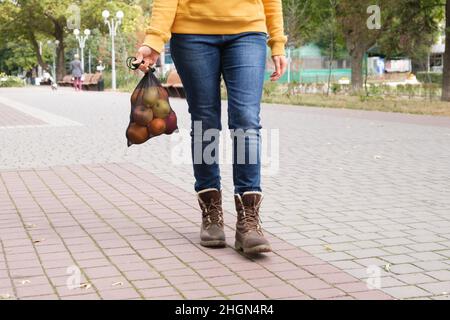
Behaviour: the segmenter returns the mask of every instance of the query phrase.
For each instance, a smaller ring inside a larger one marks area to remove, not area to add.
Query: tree
[[[283,0],[284,23],[285,27],[285,32],[288,37],[288,43],[289,45],[298,47],[309,42],[315,37],[317,30],[321,28],[324,20],[329,16],[329,0]]]
[[[346,41],[352,64],[352,88],[355,93],[362,89],[363,82],[362,69],[364,56],[368,49],[376,45],[380,46],[383,52],[389,55],[402,55],[413,56],[419,52],[418,47],[431,45],[438,31],[438,27],[442,6],[441,0],[380,0],[376,1],[368,0],[339,0],[337,18]]]
[[[407,0],[402,5],[401,12],[396,19],[393,20],[387,35],[383,35],[377,43],[381,52],[388,58],[393,58],[407,56],[419,64],[426,60],[431,47],[436,41],[441,32],[440,22],[444,19],[444,7],[441,0]]]
[[[44,69],[50,68],[42,56],[39,42],[48,37],[53,40],[58,40],[60,44],[57,50],[57,61],[58,71],[57,78],[59,79],[65,74],[64,60],[65,38],[65,27],[66,25],[65,10],[70,2],[67,0],[63,1],[59,0],[20,0],[13,2],[2,2],[2,9],[4,16],[8,18],[8,23],[1,22],[0,27],[0,32],[8,37],[10,41],[22,37],[27,40],[33,49],[36,57],[37,63]]]
[[[114,13],[119,9],[125,12],[125,17],[122,29],[126,33],[134,32],[139,23],[139,18],[142,14],[141,8],[136,1],[130,0],[117,0],[113,1],[103,0],[23,0],[9,1],[5,0],[0,3],[0,32],[2,40],[14,41],[20,37],[26,39],[33,49],[35,54],[37,63],[45,69],[49,67],[40,52],[39,41],[55,40],[59,40],[59,46],[57,50],[57,79],[61,79],[66,74],[65,59],[66,40],[72,36],[73,28],[99,28],[102,34],[107,34],[107,27],[105,27],[101,14],[103,9],[107,9]],[[74,25],[73,21],[77,22],[81,21],[81,25]]]
[[[447,0],[445,6],[445,20],[446,18],[445,27],[445,44],[444,65],[443,73],[442,96],[442,101],[450,101],[450,0]]]
[[[398,1],[380,0],[375,2],[379,7],[373,7],[375,1],[369,0],[339,0],[336,10],[336,16],[343,35],[346,41],[347,49],[351,58],[351,62],[352,74],[351,79],[353,92],[358,92],[362,89],[363,83],[363,60],[367,50],[374,46],[391,18],[387,16],[392,12],[391,8]],[[368,24],[369,19],[368,10],[369,7],[374,8],[375,12],[373,14],[370,27]],[[382,25],[379,23],[383,17]]]
[[[36,59],[34,51],[30,44],[26,40],[18,38],[15,42],[11,41],[3,42],[2,46],[0,49],[0,71],[4,72],[7,74],[15,74],[24,70],[27,71],[34,67]]]

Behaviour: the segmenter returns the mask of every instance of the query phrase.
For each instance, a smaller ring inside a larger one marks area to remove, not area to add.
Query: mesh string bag
[[[170,105],[168,92],[161,84],[154,74],[155,69],[151,68],[143,77],[136,87],[131,96],[131,105],[130,120],[126,132],[127,143],[128,147],[145,143],[150,139],[164,134],[169,135],[178,130],[177,121],[177,117]],[[135,58],[132,57],[127,59],[127,64],[130,69],[135,70],[139,67],[134,64]]]

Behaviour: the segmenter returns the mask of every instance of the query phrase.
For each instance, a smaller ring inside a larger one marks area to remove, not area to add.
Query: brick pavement
[[[290,244],[362,281],[368,278],[368,270],[376,270],[381,276],[381,290],[400,299],[449,299],[450,285],[450,195],[450,118],[395,114],[349,110],[337,110],[271,105],[264,105],[262,112],[263,126],[268,129],[279,129],[280,141],[280,168],[277,174],[262,176],[266,197],[264,203],[263,226],[273,234]],[[176,142],[167,137],[155,139],[143,146],[126,149],[123,136],[129,110],[129,95],[119,93],[76,93],[69,90],[52,91],[37,89],[6,89],[1,91],[0,97],[23,104],[18,110],[30,110],[25,106],[33,106],[33,115],[43,112],[38,119],[55,124],[51,127],[5,129],[0,136],[0,169],[13,170],[82,164],[133,163],[145,169],[159,178],[186,191],[193,199],[191,166],[170,161]],[[178,114],[182,130],[190,127],[185,101],[174,99],[171,103]],[[232,200],[230,165],[224,165],[222,169],[224,193],[226,199]],[[226,209],[232,213],[232,201],[226,201]],[[71,121],[82,125],[76,126],[57,126],[64,123],[70,125]],[[224,103],[224,121],[226,118],[226,103]]]
[[[0,119],[0,128],[24,126],[29,126],[44,125],[45,123],[44,121],[35,118],[22,112],[16,110],[12,108],[0,103],[0,113],[2,116]]]
[[[324,299],[391,298],[379,290],[369,290],[366,284],[335,267],[284,241],[272,234],[268,234],[276,253],[263,256],[244,257],[229,246],[225,249],[205,249],[198,244],[199,224],[199,212],[195,200],[191,194],[132,164],[99,164],[82,166],[64,166],[45,169],[0,171],[0,294],[20,299],[45,299],[49,298],[72,299],[209,299]],[[74,269],[81,272],[81,287],[70,289],[66,286]],[[232,244],[234,215],[228,211],[225,216],[228,242]]]

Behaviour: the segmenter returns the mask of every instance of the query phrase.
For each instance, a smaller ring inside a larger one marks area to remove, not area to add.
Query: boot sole
[[[200,245],[205,246],[203,247],[214,248],[222,248],[226,246],[226,241],[224,240],[213,240],[209,241],[200,241]]]
[[[241,244],[240,242],[235,242],[235,246],[236,250],[241,251],[246,254],[265,253],[272,252],[270,245],[260,245],[249,248],[244,248]]]

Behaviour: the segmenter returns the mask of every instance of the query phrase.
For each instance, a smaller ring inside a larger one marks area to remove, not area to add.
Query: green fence
[[[329,70],[325,69],[311,69],[309,70],[295,71],[291,71],[290,76],[290,82],[307,83],[323,83],[328,81],[329,74]],[[336,82],[341,79],[345,77],[349,79],[351,78],[351,69],[332,69],[331,74],[331,82]],[[280,80],[281,83],[288,83],[288,73],[286,73]],[[273,72],[273,70],[266,70],[265,79],[269,80],[270,76]]]
[[[284,83],[288,82],[307,83],[323,83],[328,81],[330,71],[329,70],[330,61],[327,57],[323,55],[319,47],[313,44],[309,44],[299,48],[286,50],[287,57],[290,58],[290,76],[288,72],[281,78],[280,82]],[[351,78],[351,70],[349,67],[349,58],[344,59],[334,59],[332,63],[331,80],[332,82],[336,82],[343,78]],[[268,52],[267,61],[267,68],[265,77],[267,81],[274,69],[270,53]]]

